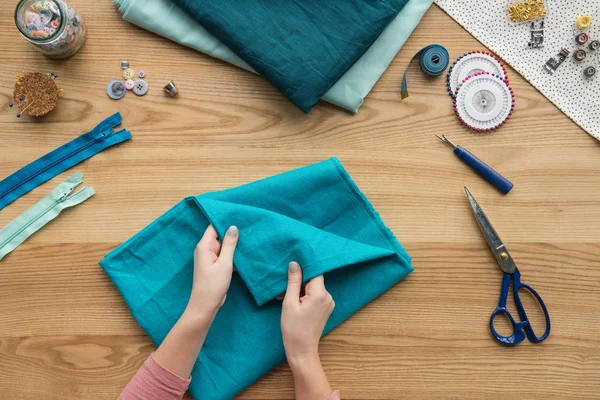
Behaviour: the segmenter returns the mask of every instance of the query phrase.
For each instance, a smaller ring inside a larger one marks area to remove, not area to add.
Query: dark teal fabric
[[[131,309],[132,314],[156,345],[160,344],[184,310],[190,294],[193,276],[193,255],[195,247],[209,223],[213,224],[221,237],[230,225],[236,225],[240,231],[239,243],[234,257],[235,273],[225,302],[214,321],[193,371],[190,392],[197,400],[230,399],[285,360],[280,326],[281,302],[273,299],[287,288],[287,264],[294,260],[302,264],[304,281],[324,273],[326,286],[336,302],[336,307],[325,328],[327,333],[411,272],[411,259],[351,179],[339,161],[333,158],[328,160],[236,188],[185,199],[125,243],[109,254],[100,263]]]
[[[307,114],[318,101],[365,52],[409,0],[337,0],[333,1],[313,0],[174,0],[180,7],[278,89]]]

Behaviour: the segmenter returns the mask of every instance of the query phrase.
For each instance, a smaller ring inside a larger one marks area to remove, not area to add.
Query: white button
[[[148,83],[144,80],[141,79],[139,80],[134,81],[133,93],[139,96],[143,96],[144,95],[148,92],[149,88]]]

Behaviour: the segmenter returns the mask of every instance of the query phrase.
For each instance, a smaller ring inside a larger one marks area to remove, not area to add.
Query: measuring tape
[[[449,64],[449,54],[446,48],[437,44],[431,44],[418,51],[411,59],[404,73],[401,89],[401,99],[408,97],[408,92],[406,78],[406,73],[411,62],[419,55],[419,62],[422,72],[428,76],[433,77],[441,75],[445,71]]]

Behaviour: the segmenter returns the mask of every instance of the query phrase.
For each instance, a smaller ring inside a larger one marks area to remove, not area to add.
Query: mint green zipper
[[[81,173],[77,172],[59,185],[50,193],[35,205],[10,222],[5,228],[0,231],[0,260],[22,243],[30,236],[59,215],[62,210],[80,204],[95,194],[94,190],[86,186],[74,194],[70,195],[83,181],[83,177]]]

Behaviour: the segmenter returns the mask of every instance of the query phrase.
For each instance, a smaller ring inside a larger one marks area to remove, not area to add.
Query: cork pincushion
[[[59,90],[52,75],[48,76],[41,73],[26,73],[19,78],[14,90],[14,102],[24,114],[31,116],[39,117],[45,115],[55,108],[59,98]]]

